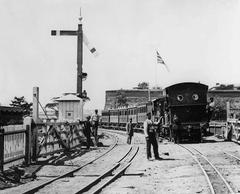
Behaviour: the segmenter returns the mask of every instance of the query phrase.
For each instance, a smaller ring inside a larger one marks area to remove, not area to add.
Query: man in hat
[[[90,118],[92,117],[88,116],[85,118],[87,119],[84,123],[84,125],[83,132],[85,136],[87,139],[87,149],[89,149],[91,144],[92,144],[91,135],[91,125]]]
[[[126,131],[128,136],[127,141],[128,144],[131,144],[132,139],[134,131],[133,129],[132,118],[130,118],[128,123],[126,125]]]
[[[144,134],[146,139],[147,155],[147,159],[150,160],[151,158],[151,146],[152,144],[155,158],[156,159],[158,160],[163,159],[159,157],[158,148],[158,144],[156,138],[156,133],[154,127],[155,123],[151,120],[151,112],[147,113],[147,118],[144,122]]]
[[[93,132],[95,140],[96,145],[97,147],[98,141],[98,129],[99,121],[100,117],[98,113],[98,111],[96,108],[95,112],[96,113],[92,115],[91,119]]]

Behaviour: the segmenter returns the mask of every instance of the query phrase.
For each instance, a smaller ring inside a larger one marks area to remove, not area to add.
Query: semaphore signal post
[[[51,33],[52,36],[77,36],[77,89],[76,91],[78,96],[81,97],[83,96],[82,87],[82,83],[84,76],[82,75],[84,75],[82,71],[83,57],[83,37],[82,22],[82,18],[80,15],[79,21],[80,21],[78,25],[78,29],[76,31],[68,30],[52,30]]]

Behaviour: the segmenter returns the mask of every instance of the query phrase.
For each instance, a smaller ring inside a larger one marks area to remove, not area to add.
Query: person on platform
[[[158,143],[159,142],[161,138],[160,139],[160,135],[164,134],[163,133],[163,118],[160,114],[159,119],[158,123],[156,119],[155,121],[157,122],[157,128],[156,133]]]
[[[144,122],[144,133],[146,140],[147,155],[147,159],[150,160],[151,158],[151,144],[153,147],[154,155],[156,160],[158,160],[163,159],[159,157],[158,148],[158,144],[156,138],[156,133],[154,127],[154,125],[156,125],[159,123],[154,123],[151,119],[151,113],[147,113],[147,118]]]
[[[173,116],[173,120],[172,127],[174,139],[175,143],[180,143],[181,139],[181,122],[179,118],[175,113]]]
[[[98,111],[96,108],[95,112],[96,113],[92,115],[91,120],[93,132],[95,140],[96,146],[98,145],[98,129],[99,121],[100,117],[98,113]]]
[[[126,131],[128,136],[127,139],[127,143],[130,144],[131,144],[132,140],[132,139],[134,132],[132,121],[132,118],[130,118],[128,123],[126,125]]]
[[[209,101],[207,107],[208,119],[208,123],[209,123],[213,115],[213,113],[215,109],[215,105],[214,98],[212,97],[210,97],[210,103]]]
[[[87,149],[89,149],[91,144],[92,144],[91,135],[92,132],[91,129],[92,126],[90,120],[90,118],[92,117],[88,116],[85,118],[87,119],[84,123],[83,132],[85,136],[87,139]]]

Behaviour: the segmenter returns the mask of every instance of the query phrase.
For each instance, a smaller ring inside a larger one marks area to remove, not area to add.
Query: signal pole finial
[[[81,6],[80,9],[80,18],[79,16],[80,25],[82,23],[82,19],[83,19],[81,15]]]

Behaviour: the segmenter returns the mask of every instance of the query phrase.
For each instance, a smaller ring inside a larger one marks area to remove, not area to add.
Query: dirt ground
[[[113,143],[113,139],[108,136],[104,136],[100,134],[101,137],[100,142],[104,145],[100,147],[92,147],[88,150],[85,149],[85,146],[79,147],[74,150],[72,154],[77,156],[71,158],[67,157],[63,157],[56,163],[52,163],[57,156],[64,155],[59,153],[46,157],[39,158],[37,164],[32,164],[28,166],[23,165],[19,167],[24,170],[24,175],[22,176],[15,172],[16,171],[10,170],[6,171],[4,175],[0,175],[0,189],[0,193],[21,193],[19,189],[26,187],[26,185],[34,185],[35,182],[41,181],[41,176],[49,176],[49,178],[52,176],[56,176],[67,171],[75,165],[83,165],[88,161],[96,157],[107,150]],[[20,176],[18,181],[16,180],[16,176]]]
[[[163,194],[168,193],[172,194],[203,193],[211,193],[207,182],[201,170],[195,161],[191,156],[189,152],[171,142],[164,140],[159,143],[159,150],[160,156],[164,159],[158,160],[153,159],[149,161],[146,157],[146,148],[144,136],[141,134],[135,134],[135,139],[134,143],[140,146],[139,152],[129,168],[126,170],[125,175],[106,187],[102,192],[106,194],[120,194],[125,193],[134,194],[140,193],[145,194],[161,193]],[[227,158],[223,153],[223,151],[227,151],[239,157],[240,157],[240,152],[239,145],[232,142],[225,142],[221,139],[213,136],[207,138],[204,143],[198,144],[188,144],[197,148],[222,170],[223,174],[227,177],[227,180],[233,188],[236,193],[240,191],[240,171],[239,164],[236,160]],[[52,174],[56,175],[56,172],[62,172],[67,170],[69,166],[78,164],[78,165],[83,164],[88,160],[95,157],[107,148],[100,149],[93,149],[85,154],[74,159],[65,162],[66,166],[53,166],[45,165],[37,174],[39,180],[41,180],[41,176],[47,176],[51,177]],[[72,178],[72,182],[66,179],[62,181],[68,181],[68,193],[71,193],[71,188],[74,188],[74,185],[78,184],[77,180],[80,176],[76,176],[76,180]],[[5,190],[4,193],[17,193],[19,187],[16,187],[15,190]],[[109,145],[113,142],[106,138],[104,144]],[[87,170],[83,173],[86,175],[93,173],[91,170]],[[65,191],[53,190],[54,193],[63,193]],[[127,146],[123,141],[122,146]],[[170,155],[166,155],[167,152]]]
[[[154,160],[148,161],[146,158],[146,151],[145,144],[141,145],[140,153],[136,159],[134,159],[133,163],[126,172],[125,175],[103,190],[103,194],[118,194],[122,193],[135,194],[140,193],[144,194],[161,193],[163,194],[168,193],[173,194],[211,193],[207,182],[200,168],[188,152],[175,144],[166,141],[159,144],[159,152],[163,160]],[[240,178],[240,167],[230,168],[232,161],[227,161],[231,164],[224,162],[223,150],[232,152],[239,157],[240,153],[239,145],[231,142],[226,142],[213,136],[206,139],[205,143],[197,144],[189,144],[201,150],[205,154],[214,162],[215,157],[215,164],[220,168],[225,164],[224,172],[228,167],[228,179],[235,192],[240,192],[239,188]],[[164,155],[164,153],[169,153],[169,156]],[[222,162],[222,166],[218,165]]]

